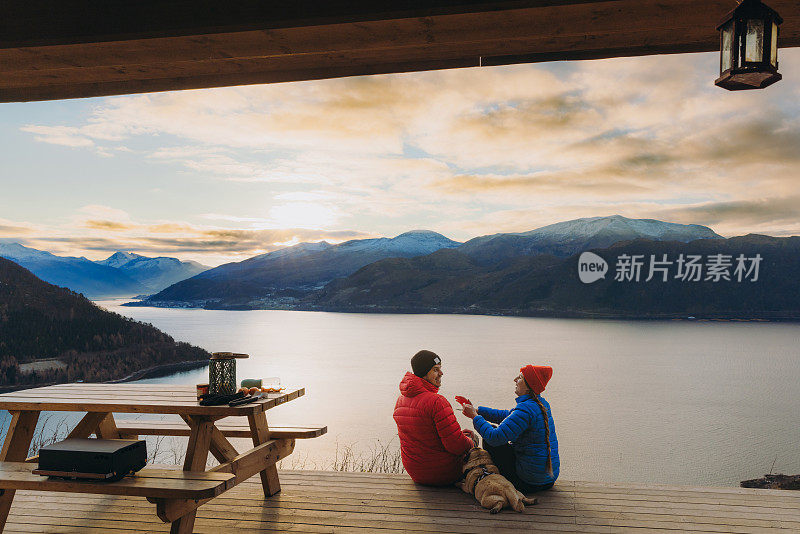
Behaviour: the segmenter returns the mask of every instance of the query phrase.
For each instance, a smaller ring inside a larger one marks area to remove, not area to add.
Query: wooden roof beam
[[[642,0],[566,1],[513,2],[469,3],[440,2],[425,9],[416,5],[417,13],[439,9],[439,14],[407,17],[415,2],[404,2],[403,18],[391,18],[397,14],[350,13],[351,21],[331,20],[330,6],[309,19],[276,18],[271,26],[253,30],[251,21],[234,28],[229,17],[211,33],[196,34],[198,25],[177,27],[168,15],[162,29],[147,26],[149,38],[132,32],[133,27],[115,28],[129,38],[120,41],[119,34],[90,37],[86,31],[51,37],[49,44],[43,44],[46,35],[34,33],[22,44],[19,32],[0,42],[0,89],[0,101],[24,101],[303,80],[348,76],[515,63],[708,51],[719,49],[716,23],[731,8],[732,0]],[[772,0],[768,3],[784,16],[780,46],[800,46],[800,4],[795,0]],[[55,38],[72,41],[56,45]]]

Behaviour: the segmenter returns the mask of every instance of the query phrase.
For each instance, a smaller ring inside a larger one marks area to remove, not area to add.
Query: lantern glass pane
[[[720,71],[721,73],[732,68],[733,66],[733,20],[723,27],[721,37],[721,62]]]
[[[236,392],[236,359],[209,359],[209,392],[212,394],[231,394]]]
[[[777,50],[778,32],[778,28],[777,24],[773,22],[772,24],[771,41],[771,54],[770,59],[772,66],[777,68]]]
[[[764,21],[759,19],[751,19],[747,21],[745,41],[745,62],[762,62],[764,49]]]

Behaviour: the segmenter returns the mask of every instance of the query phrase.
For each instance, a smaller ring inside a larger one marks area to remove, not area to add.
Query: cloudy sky
[[[457,240],[498,232],[520,232],[572,218],[613,215],[707,225],[725,237],[752,232],[781,236],[800,234],[800,49],[781,50],[783,81],[766,90],[732,93],[712,86],[718,71],[718,54],[697,54],[468,69],[40,103],[0,104],[2,165],[0,175],[0,238],[60,254],[102,259],[117,249],[194,259],[209,265],[238,260],[296,242],[391,236],[416,228],[435,230]]]

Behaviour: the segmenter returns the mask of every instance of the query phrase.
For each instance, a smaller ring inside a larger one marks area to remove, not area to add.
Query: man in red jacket
[[[401,446],[401,456],[404,468],[415,482],[428,485],[450,485],[461,478],[462,456],[473,447],[473,441],[461,430],[451,406],[444,396],[438,394],[442,376],[441,359],[433,351],[421,350],[411,360],[413,373],[407,372],[400,384],[401,394],[396,403],[393,417],[396,422]]]

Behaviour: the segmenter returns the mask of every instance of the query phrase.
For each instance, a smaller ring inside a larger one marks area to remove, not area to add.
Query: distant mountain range
[[[497,234],[475,238],[462,244],[431,231],[419,230],[405,233],[393,238],[355,240],[337,245],[325,243],[304,243],[238,262],[220,266],[178,283],[134,305],[178,307],[199,307],[219,309],[247,309],[287,307],[310,302],[324,292],[322,288],[338,279],[348,277],[381,260],[398,259],[379,264],[385,266],[400,263],[408,266],[417,265],[401,259],[419,258],[419,262],[445,266],[457,277],[458,268],[480,267],[496,272],[517,259],[549,255],[564,258],[583,250],[606,247],[618,242],[640,238],[663,241],[687,242],[699,239],[724,239],[707,227],[698,225],[684,225],[647,219],[631,219],[615,215],[580,219],[558,223],[523,233]]]
[[[73,290],[94,299],[154,293],[178,281],[195,275],[208,268],[195,262],[185,262],[167,257],[151,258],[126,252],[117,252],[107,259],[95,262],[84,258],[58,256],[15,243],[0,243],[0,256],[13,261],[29,270],[44,281]]]
[[[217,309],[291,309],[341,311],[424,312],[593,317],[660,318],[673,317],[800,318],[800,237],[785,238],[751,235],[725,239],[707,227],[613,216],[569,220],[527,232],[486,235],[460,243],[432,231],[415,230],[390,238],[354,240],[335,245],[326,242],[304,243],[200,272],[203,266],[170,258],[150,258],[122,251],[98,263],[81,258],[61,258],[16,244],[0,246],[0,256],[8,254],[50,276],[73,277],[90,272],[94,283],[105,282],[118,294],[137,288],[155,287],[179,280],[145,299],[128,305]],[[628,267],[637,269],[635,282],[624,271]],[[691,268],[698,277],[687,279],[684,270]],[[743,274],[754,275],[756,280],[741,279]]]
[[[334,279],[349,275],[364,266],[379,260],[392,257],[411,257],[423,255],[439,250],[459,247],[459,243],[434,232],[423,230],[417,230],[404,233],[393,238],[385,238],[354,240],[335,245],[325,242],[303,243],[254,257],[241,262],[225,264],[178,283],[146,299],[143,304],[170,303],[180,306],[185,304],[204,306],[209,305],[229,308],[238,307],[253,307],[253,301],[264,303],[287,297],[291,299],[321,288]]]
[[[547,254],[520,257],[512,261],[490,265],[482,264],[459,250],[439,251],[427,256],[408,259],[387,259],[372,264],[298,301],[295,309],[360,312],[429,312],[569,317],[668,318],[725,318],[800,319],[800,237],[778,238],[752,234],[728,239],[702,239],[687,243],[642,239],[620,242],[610,247],[590,250],[608,264],[604,277],[587,284],[579,279],[579,253],[563,259]],[[692,270],[685,265],[693,256],[699,268]],[[638,269],[626,269],[634,261],[639,265]],[[651,277],[650,266],[656,267]]]
[[[44,383],[71,382],[78,380],[99,381],[119,379],[159,366],[180,366],[190,362],[201,362],[210,356],[205,350],[177,341],[153,327],[101,309],[83,296],[69,290],[44,282],[16,263],[0,257],[0,386],[40,385]]]

